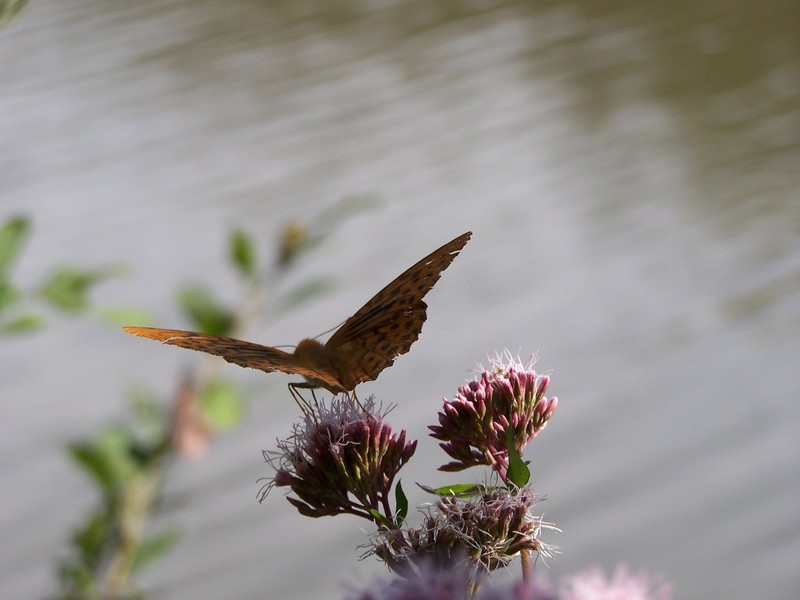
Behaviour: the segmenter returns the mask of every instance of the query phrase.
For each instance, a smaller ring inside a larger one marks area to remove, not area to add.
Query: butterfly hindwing
[[[362,382],[376,379],[380,372],[392,365],[396,357],[407,352],[420,335],[421,326],[417,325],[405,315],[398,315],[395,319],[390,318],[384,323],[368,331],[362,331],[358,339],[344,344],[341,348],[347,359],[348,365],[347,369],[341,369],[344,387],[357,385]],[[420,301],[418,306],[413,311],[414,315],[424,321],[425,307],[424,302]]]

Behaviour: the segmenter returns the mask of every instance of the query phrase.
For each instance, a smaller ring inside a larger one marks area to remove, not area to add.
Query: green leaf
[[[0,311],[1,311],[17,302],[20,296],[19,291],[8,281],[0,280]]]
[[[93,440],[73,443],[68,446],[69,453],[76,462],[91,476],[98,482],[103,490],[108,493],[113,493],[118,485],[127,480],[137,467],[137,462],[133,454],[134,449],[129,431],[119,427],[111,427],[100,432]]]
[[[13,334],[20,333],[27,333],[42,328],[44,324],[44,320],[41,316],[31,313],[17,317],[6,323],[0,324],[0,331],[4,333],[9,333]]]
[[[242,419],[243,411],[243,399],[240,389],[232,383],[221,380],[217,381],[205,387],[201,391],[199,399],[199,407],[204,421],[215,431],[229,431],[238,426]]]
[[[0,0],[0,27],[8,24],[26,7],[30,0]]]
[[[92,285],[102,279],[103,275],[98,272],[93,272],[70,267],[61,267],[46,280],[40,291],[41,295],[55,307],[68,312],[76,312],[89,307],[88,293]]]
[[[101,594],[96,590],[100,587],[100,583],[96,580],[95,575],[92,569],[81,561],[73,559],[62,563],[59,567],[59,579],[63,588],[69,590],[60,595],[54,596],[52,600],[86,600],[99,598]]]
[[[82,562],[88,565],[94,564],[102,555],[106,544],[112,539],[114,526],[112,520],[106,511],[102,510],[96,510],[89,517],[83,525],[73,533],[72,541],[79,551]]]
[[[529,462],[523,461],[514,443],[514,432],[510,427],[507,431],[506,441],[509,454],[509,464],[506,475],[506,482],[513,484],[517,488],[521,488],[529,482],[530,478],[530,471],[528,467]]]
[[[178,300],[180,307],[196,328],[205,333],[213,335],[225,335],[230,333],[234,323],[234,318],[231,312],[222,306],[213,296],[209,289],[199,285],[185,286],[179,293]]]
[[[378,521],[388,529],[394,529],[394,525],[388,518],[372,507],[368,512]]]
[[[232,232],[229,239],[230,255],[232,261],[242,275],[247,278],[251,278],[255,275],[257,267],[255,255],[252,242],[249,236],[242,229],[237,229]]]
[[[180,537],[180,533],[176,528],[171,528],[152,536],[144,540],[138,549],[132,567],[132,572],[136,573],[168,552],[173,547]]]
[[[80,466],[99,483],[102,489],[107,491],[112,488],[116,480],[113,468],[104,453],[96,447],[87,443],[71,443],[68,448],[70,454],[73,460]]]
[[[135,308],[118,308],[105,308],[97,309],[94,313],[101,320],[114,325],[131,326],[152,326],[153,322],[151,314],[147,311]]]
[[[319,220],[324,223],[326,231],[331,231],[341,223],[346,221],[357,215],[372,211],[374,211],[385,204],[378,195],[368,194],[355,194],[343,198],[337,203],[321,214]]]
[[[30,229],[30,224],[28,219],[24,217],[15,217],[6,221],[0,228],[0,280],[7,279],[11,269],[16,261],[21,251],[23,245],[29,235]]]
[[[158,400],[155,394],[151,391],[141,386],[135,384],[128,387],[126,391],[131,403],[133,414],[138,423],[147,428],[158,433],[163,433],[167,422],[167,411],[163,405]]]
[[[428,493],[440,496],[470,497],[478,494],[483,493],[492,488],[483,485],[471,483],[464,483],[460,484],[455,484],[434,488],[420,484],[417,484],[419,487]]]
[[[396,519],[396,528],[401,527],[407,516],[409,505],[408,500],[401,486],[401,481],[398,480],[395,490],[395,494],[396,510],[397,514]]]
[[[296,307],[312,299],[332,290],[334,286],[331,279],[327,278],[319,278],[305,283],[295,288],[283,296],[279,301],[279,309],[284,310]]]

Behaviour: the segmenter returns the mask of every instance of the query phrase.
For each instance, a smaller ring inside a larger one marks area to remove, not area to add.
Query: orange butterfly
[[[425,320],[427,304],[422,300],[472,236],[472,232],[467,232],[441,247],[411,267],[380,291],[338,329],[324,345],[313,339],[302,339],[293,353],[232,338],[185,331],[143,327],[124,327],[126,332],[165,343],[217,355],[232,363],[269,372],[276,371],[303,376],[308,383],[297,387],[324,388],[332,393],[351,392],[359,383],[375,379],[386,368],[392,365],[396,357],[407,352],[418,338]]]

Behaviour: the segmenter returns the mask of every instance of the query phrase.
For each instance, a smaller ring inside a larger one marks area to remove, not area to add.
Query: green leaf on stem
[[[71,456],[75,462],[94,478],[104,492],[113,493],[120,483],[124,483],[137,468],[129,432],[119,427],[111,427],[97,434],[94,440],[88,441],[71,443],[68,448]]]
[[[409,503],[402,487],[401,482],[399,479],[395,489],[396,515],[396,528],[401,527],[406,518],[408,513]]]
[[[416,484],[426,492],[435,495],[439,496],[470,497],[496,489],[496,488],[479,484],[469,483],[455,484],[434,488],[420,484]]]
[[[517,488],[521,488],[529,482],[530,478],[530,470],[528,467],[529,461],[523,461],[514,443],[514,432],[510,427],[507,431],[506,441],[509,454],[509,463],[506,475],[506,482],[513,484]]]
[[[8,281],[0,279],[0,311],[1,311],[18,301],[20,294],[18,290]]]
[[[299,305],[324,294],[330,291],[334,287],[331,280],[327,278],[319,278],[307,282],[291,290],[279,300],[279,309],[284,310],[291,308],[295,308]]]
[[[180,532],[174,528],[173,527],[145,539],[138,548],[131,571],[135,573],[140,571],[146,566],[161,557],[173,547],[180,537]]]
[[[28,4],[30,0],[2,0],[0,3],[0,27],[4,26],[11,22]]]
[[[12,334],[22,333],[26,333],[37,330],[42,328],[44,324],[44,319],[39,315],[29,313],[17,317],[5,323],[0,324],[0,332]]]
[[[107,512],[103,510],[96,510],[91,514],[83,525],[73,533],[72,543],[78,548],[81,559],[84,564],[91,565],[101,558],[106,544],[113,538],[113,524]]]
[[[230,259],[243,277],[250,279],[255,275],[257,268],[255,253],[253,248],[253,244],[249,236],[242,229],[236,229],[230,234],[229,243]]]
[[[222,380],[218,380],[202,389],[199,398],[199,407],[204,421],[215,431],[229,431],[238,426],[242,419],[243,411],[243,399],[240,389],[232,383]]]
[[[69,445],[69,453],[73,460],[97,482],[104,491],[109,491],[113,486],[116,479],[114,470],[106,456],[99,448],[87,443],[74,443]]]
[[[387,517],[383,515],[377,510],[373,508],[369,508],[369,513],[379,522],[388,529],[394,529],[394,524]]]
[[[181,308],[196,329],[211,335],[225,335],[229,334],[234,324],[234,318],[232,313],[216,300],[210,290],[203,286],[197,285],[186,286],[179,292],[178,301]]]
[[[68,590],[62,595],[54,596],[52,600],[73,600],[86,598],[90,598],[94,599],[99,597],[97,590],[99,584],[92,569],[86,564],[76,559],[73,559],[62,563],[59,567],[59,577],[62,587]]]
[[[134,384],[128,387],[126,393],[130,400],[133,414],[138,424],[153,435],[162,435],[167,425],[168,419],[168,413],[163,404],[159,402],[156,395],[151,391],[142,386]]]
[[[107,277],[104,273],[97,271],[89,271],[67,266],[60,268],[51,274],[40,289],[41,296],[55,307],[66,312],[76,312],[86,309],[89,305],[88,293],[92,285]]]
[[[102,308],[92,312],[101,320],[114,325],[126,326],[130,325],[135,326],[152,326],[153,320],[149,312],[141,309],[133,308]]]
[[[6,221],[0,228],[0,281],[8,279],[9,274],[21,251],[23,245],[29,235],[30,229],[30,223],[28,219],[24,217],[15,217]]]

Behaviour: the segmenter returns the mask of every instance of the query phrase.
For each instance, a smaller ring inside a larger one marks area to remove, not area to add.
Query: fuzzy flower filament
[[[522,552],[535,553],[550,556],[557,550],[539,539],[542,529],[556,529],[553,525],[530,513],[531,509],[540,499],[528,485],[515,493],[503,488],[485,492],[472,499],[464,500],[453,497],[441,497],[435,506],[426,516],[421,527],[401,530],[382,531],[372,543],[368,554],[374,554],[399,573],[406,573],[408,568],[423,561],[443,567],[451,566],[465,557],[478,571],[486,573],[507,565]]]

